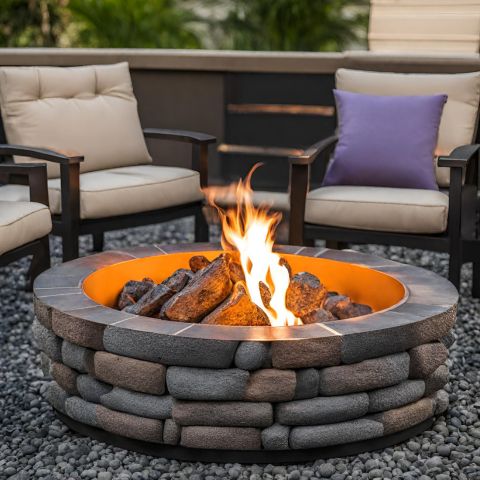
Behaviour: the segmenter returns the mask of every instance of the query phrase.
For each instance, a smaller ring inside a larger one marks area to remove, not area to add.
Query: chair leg
[[[448,278],[451,283],[458,289],[460,289],[460,284],[461,272],[462,262],[460,252],[456,252],[451,250],[449,260],[449,267]]]
[[[326,243],[326,247],[330,249],[339,250],[348,248],[348,244],[346,242],[331,240],[327,240]]]
[[[79,257],[79,237],[78,228],[73,228],[71,229],[65,229],[62,235],[63,262],[66,262],[75,259]]]
[[[32,259],[29,271],[29,280],[27,286],[27,291],[32,291],[33,287],[33,283],[35,279],[39,274],[51,267],[51,264],[49,242],[49,238],[48,235],[39,240],[38,247]]]
[[[475,298],[480,298],[480,262],[473,262],[472,265],[472,297]]]
[[[104,248],[104,232],[98,232],[100,233],[96,233],[92,234],[93,242],[93,251],[98,252],[102,252]]]
[[[202,207],[199,207],[195,214],[195,242],[209,242],[209,227],[208,223],[205,218]]]

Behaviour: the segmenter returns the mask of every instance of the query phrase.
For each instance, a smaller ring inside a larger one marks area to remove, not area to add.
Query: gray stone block
[[[65,408],[65,402],[69,397],[68,393],[63,390],[56,382],[52,381],[49,385],[46,391],[45,395],[47,400],[52,406],[54,408],[62,413],[66,413]]]
[[[429,376],[425,380],[425,395],[429,395],[434,392],[443,388],[447,384],[449,375],[449,371],[447,365],[441,365]]]
[[[64,364],[82,373],[93,373],[94,369],[94,351],[81,346],[64,341],[62,345],[62,360]]]
[[[405,351],[419,345],[437,340],[447,335],[454,325],[456,318],[456,306],[440,314],[435,314],[421,321],[413,322],[407,325],[392,326],[392,328],[387,328],[355,334],[346,335],[342,337],[342,363],[356,363],[366,359],[374,358],[391,354]],[[417,311],[412,312],[418,314],[418,307],[414,306]]]
[[[181,428],[176,422],[171,419],[167,419],[164,421],[163,434],[163,443],[170,445],[176,445],[179,443],[181,435]]]
[[[206,426],[258,427],[266,427],[272,425],[273,421],[273,409],[271,403],[235,402],[195,402],[175,401],[173,405],[172,418],[179,424],[183,426],[191,425]]]
[[[110,326],[105,329],[104,340],[105,349],[110,352],[169,365],[187,366],[209,368],[227,368],[231,366],[238,343],[233,341],[206,339],[160,334]]]
[[[103,405],[111,409],[145,417],[156,419],[163,419],[170,418],[172,413],[172,397],[168,395],[157,396],[133,391],[116,387],[109,392],[102,395],[100,401]]]
[[[422,380],[408,380],[396,385],[376,390],[369,392],[370,403],[369,412],[380,412],[400,407],[418,400],[425,394],[425,382]]]
[[[434,414],[436,415],[440,415],[444,413],[448,408],[449,404],[449,397],[448,393],[444,390],[439,390],[432,395],[432,396],[435,406]]]
[[[300,426],[305,425],[318,425],[342,422],[348,420],[361,417],[367,413],[369,404],[368,394],[364,393],[331,397],[320,397],[277,404],[275,412],[275,421],[284,425]]]
[[[316,397],[318,393],[319,383],[319,375],[317,370],[313,368],[307,369],[301,369],[296,371],[296,385],[294,399],[304,399]]]
[[[420,345],[412,349],[409,351],[410,359],[410,378],[426,378],[430,375],[441,365],[448,359],[448,350],[444,344],[440,342],[438,342]]]
[[[377,389],[397,384],[407,379],[409,372],[409,355],[405,352],[397,354],[390,355],[373,359],[365,360],[359,363],[325,368],[319,371],[319,394],[328,396],[335,395],[340,395]]]
[[[291,429],[289,443],[291,449],[300,449],[317,448],[353,442],[375,438],[383,436],[384,432],[382,423],[374,420],[366,419],[358,419],[356,420],[328,425],[314,426],[305,426],[295,427]]]
[[[249,376],[247,371],[239,369],[214,369],[181,367],[173,366],[168,368],[166,378],[168,391],[174,398],[186,400],[199,400],[215,401],[242,400],[244,397]]]
[[[296,385],[296,378],[295,371],[291,370],[269,369],[261,369],[251,373],[249,378],[245,395],[245,400],[260,402],[276,402],[292,400],[294,397]]]
[[[65,407],[66,413],[69,417],[79,422],[93,426],[97,427],[99,425],[97,419],[97,405],[94,403],[88,402],[79,397],[74,396],[67,399],[65,403]]]
[[[62,339],[57,336],[50,330],[43,325],[35,318],[34,319],[32,325],[32,334],[37,344],[39,349],[45,353],[51,360],[58,362],[62,362],[61,346],[62,348]]]
[[[106,394],[112,390],[112,386],[98,380],[94,378],[89,375],[79,375],[76,380],[77,389],[83,399],[89,402],[100,403],[100,399],[102,395]]]
[[[268,364],[270,355],[270,344],[263,342],[246,341],[240,343],[235,354],[235,366],[245,370],[256,370],[266,366]]]
[[[228,427],[190,426],[182,427],[181,438],[181,445],[190,448],[224,449],[233,450],[257,450],[261,449],[261,430],[254,428]]]
[[[289,441],[290,427],[277,423],[261,431],[261,435],[263,448],[267,450],[285,450],[289,449]]]

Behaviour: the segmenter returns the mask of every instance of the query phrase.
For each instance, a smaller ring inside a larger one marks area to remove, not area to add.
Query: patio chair
[[[29,255],[33,255],[29,272],[30,281],[28,286],[30,290],[36,276],[50,267],[49,235],[52,225],[48,202],[47,177],[46,166],[42,164],[25,164],[21,165],[9,164],[0,164],[0,179],[5,182],[12,180],[27,180],[31,201],[0,201],[0,266],[4,266],[16,260]]]
[[[395,245],[449,253],[449,279],[459,288],[461,265],[473,261],[473,294],[480,296],[480,252],[476,230],[476,202],[478,187],[478,163],[479,145],[475,145],[480,89],[480,73],[452,74],[407,74],[385,73],[339,69],[336,75],[336,85],[339,90],[375,95],[413,95],[448,94],[448,99],[443,111],[437,144],[436,175],[439,190],[415,190],[396,188],[349,186],[321,186],[322,178],[310,178],[310,168],[315,161],[324,162],[320,171],[326,172],[329,154],[335,147],[337,137],[333,136],[320,141],[309,148],[301,155],[290,158],[291,169],[290,192],[291,211],[290,218],[290,244],[310,244],[316,239],[325,239],[329,248],[341,247],[343,242]]]
[[[60,67],[0,67],[0,105],[5,135],[4,144],[0,145],[0,156],[13,156],[16,163],[31,162],[35,159],[47,160],[48,187],[53,224],[53,234],[62,236],[64,262],[79,256],[78,236],[86,234],[93,234],[94,250],[102,250],[104,232],[112,230],[152,224],[188,216],[195,216],[195,240],[208,241],[208,226],[202,212],[204,198],[200,188],[208,184],[208,145],[215,142],[215,138],[206,134],[186,131],[150,128],[142,130],[127,62],[118,64],[64,68]],[[192,169],[164,166],[153,164],[145,142],[145,138],[179,141],[192,143]],[[28,200],[28,189],[20,185],[8,185],[0,188],[0,200]]]

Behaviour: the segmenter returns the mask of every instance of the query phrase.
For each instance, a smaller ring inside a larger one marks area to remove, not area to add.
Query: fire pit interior
[[[212,260],[222,253],[218,245],[196,245],[145,247],[94,255],[60,265],[42,274],[35,283],[35,335],[41,350],[46,373],[54,378],[47,397],[62,419],[75,430],[109,443],[162,456],[210,461],[284,462],[350,454],[397,443],[429,427],[434,415],[446,410],[448,398],[442,388],[448,380],[447,353],[456,313],[457,291],[447,280],[425,270],[350,251],[280,246],[277,251],[290,265],[293,275],[306,270],[320,279],[327,290],[343,293],[357,303],[369,305],[374,312],[359,317],[287,326],[237,326],[165,320],[117,310],[118,296],[127,281],[149,277],[159,284],[180,268],[188,269],[191,256],[202,255]]]

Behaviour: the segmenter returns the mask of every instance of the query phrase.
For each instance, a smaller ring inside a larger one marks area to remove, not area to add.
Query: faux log
[[[301,318],[303,324],[322,323],[332,321],[337,319],[332,313],[322,308],[309,312],[306,316]]]
[[[230,279],[229,268],[229,264],[231,259],[228,254],[222,254],[207,266],[199,271],[187,286],[167,302],[161,312],[170,320],[182,322],[190,322],[194,323],[198,322],[225,300],[232,290],[232,283]]]
[[[235,261],[231,261],[229,265],[230,275],[230,277],[233,283],[234,284],[238,282],[245,282],[245,276],[241,264]]]
[[[286,295],[286,306],[295,316],[302,318],[312,311],[322,307],[324,301],[327,296],[327,291],[326,289],[317,277],[307,272],[301,272],[294,275],[291,279]]]
[[[195,273],[203,269],[212,263],[204,256],[202,255],[195,255],[197,256],[192,256],[189,261],[189,264],[191,271]]]
[[[344,319],[356,317],[372,313],[372,309],[368,305],[353,303],[349,297],[341,295],[335,295],[333,296],[329,296],[325,301],[324,305],[324,309],[330,312],[339,319]]]
[[[162,284],[169,288],[176,293],[182,290],[193,277],[193,271],[186,269],[180,269],[175,271],[172,275],[163,281]]]
[[[256,305],[250,299],[244,283],[239,282],[234,285],[233,293],[219,306],[204,319],[201,323],[208,324],[220,325],[243,326],[266,326],[270,325],[267,315]]]
[[[119,296],[118,302],[118,308],[121,310],[129,306],[134,304],[144,295],[151,289],[153,288],[155,284],[153,280],[149,278],[145,278],[141,281],[137,281],[133,280],[127,282],[124,286]]]
[[[144,295],[140,299],[136,304],[128,306],[123,310],[129,313],[145,316],[152,316],[157,314],[165,303],[168,300],[173,296],[175,292],[163,284],[158,284]]]

